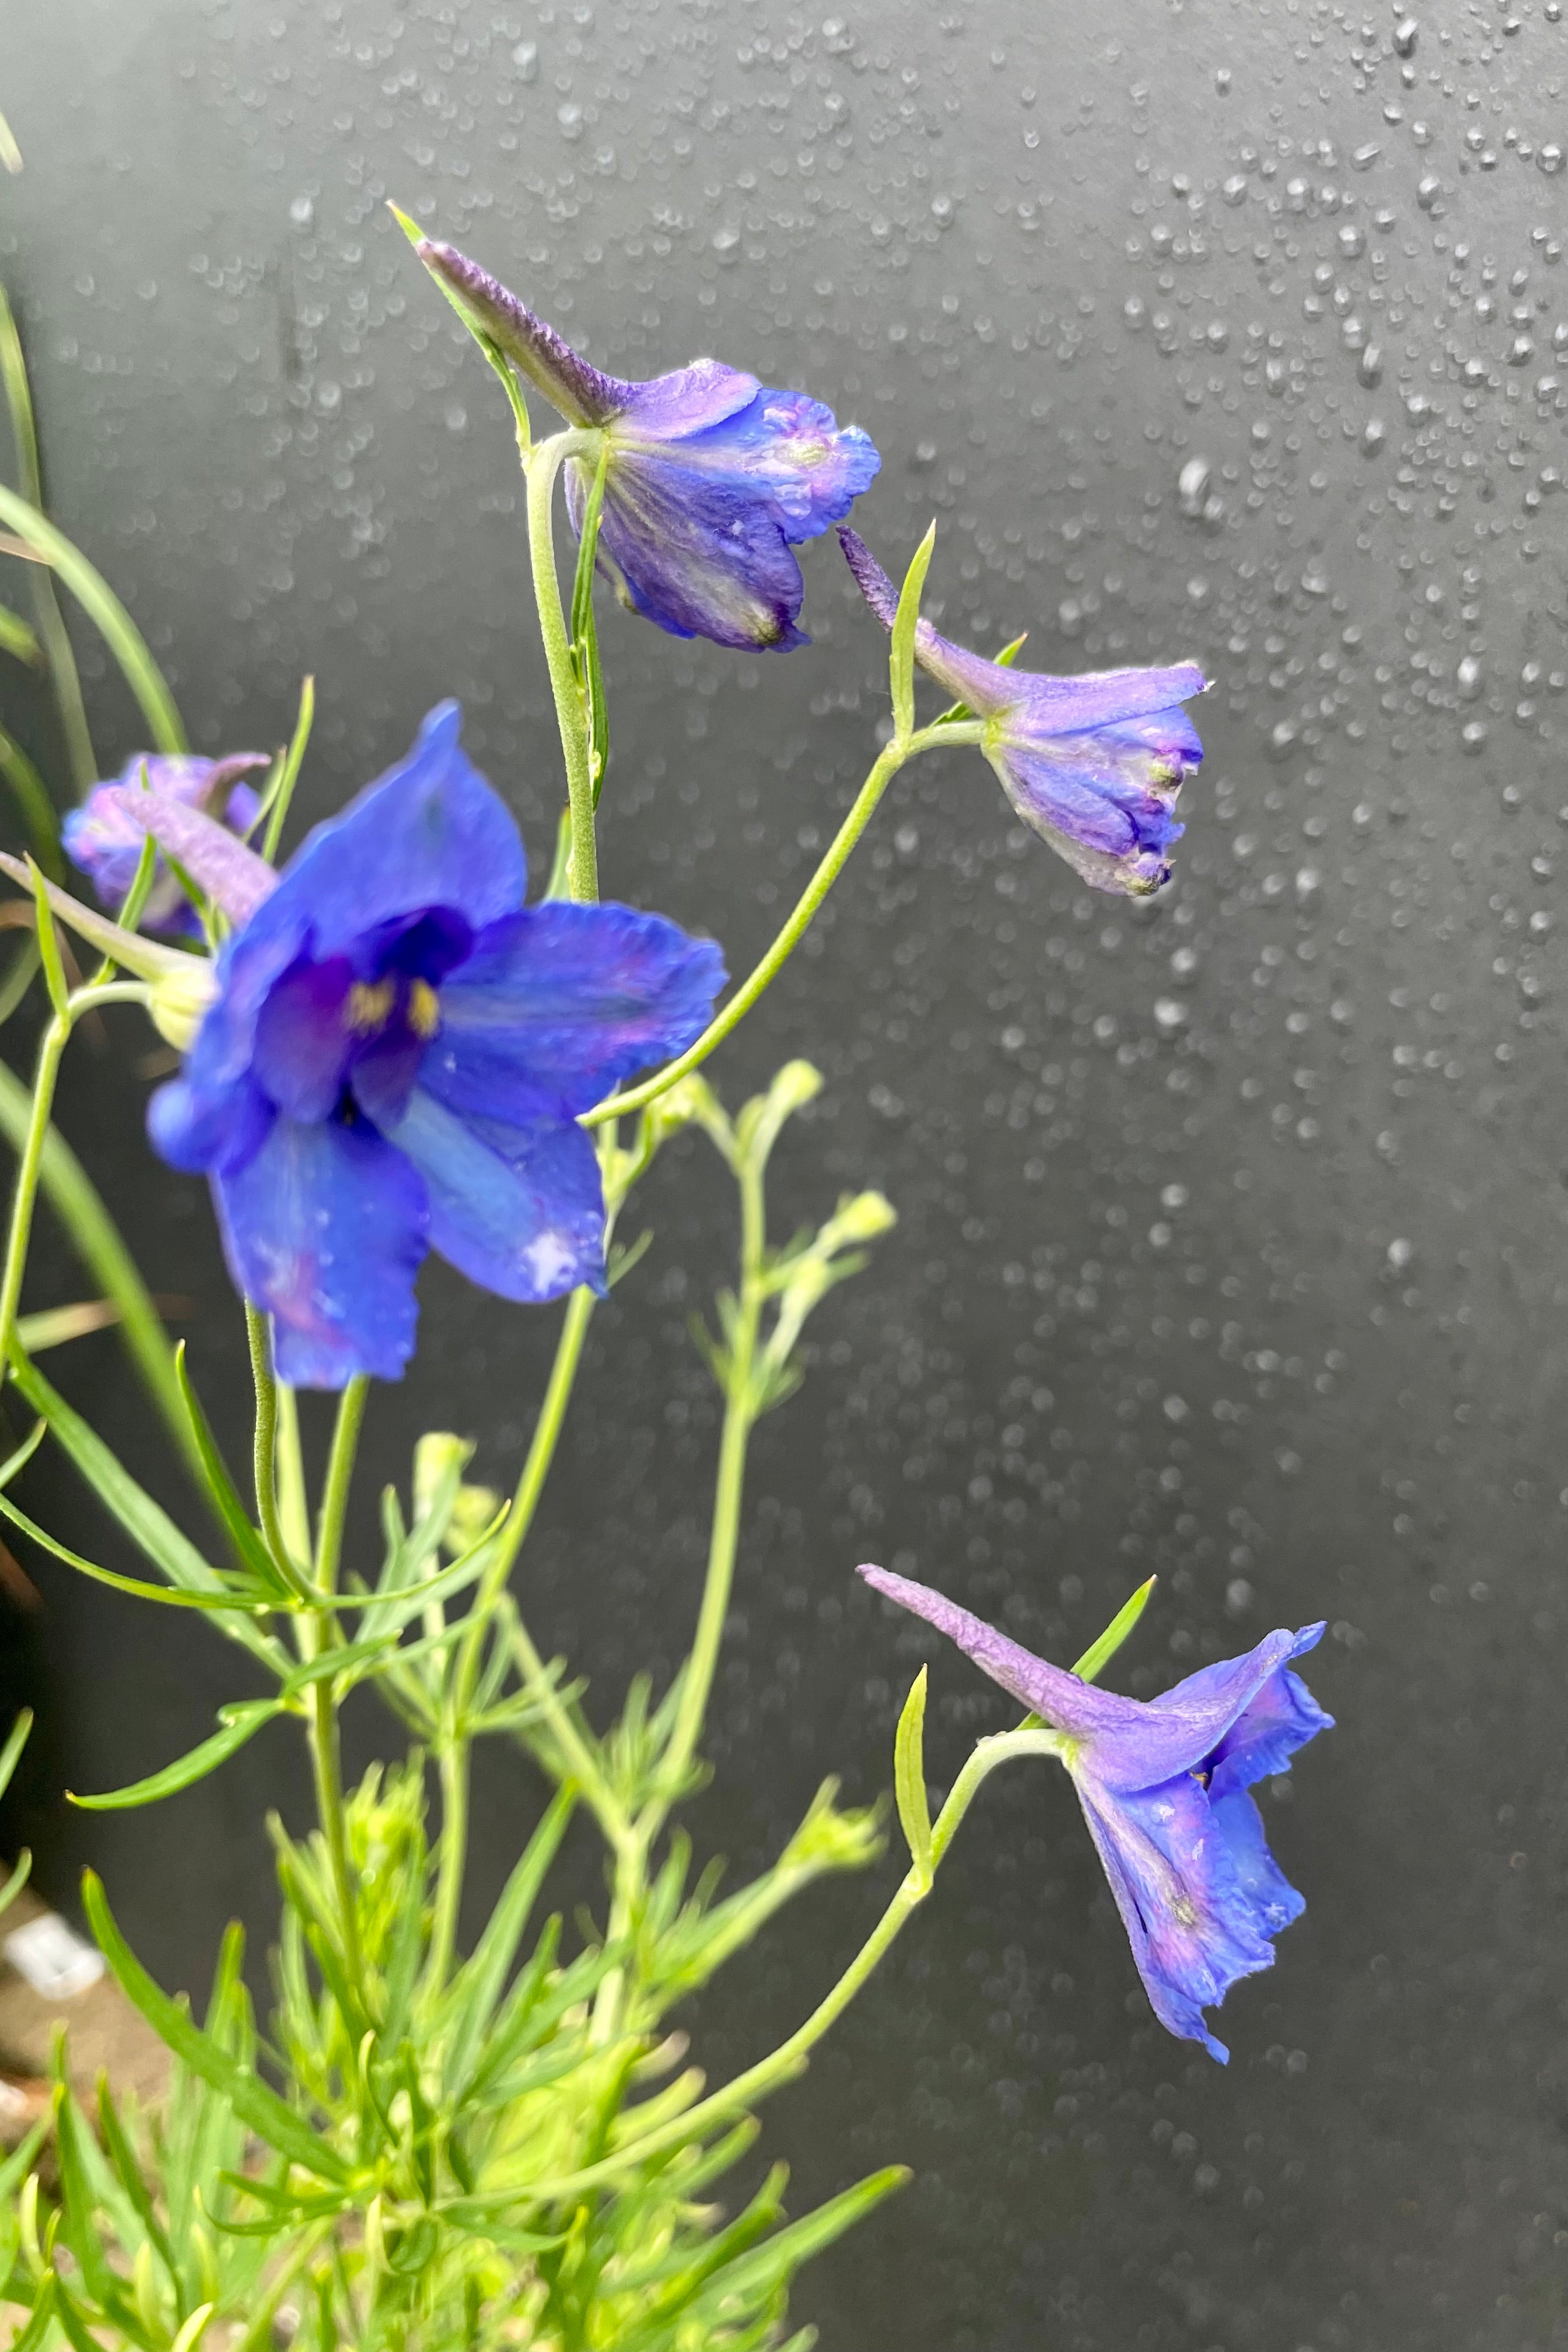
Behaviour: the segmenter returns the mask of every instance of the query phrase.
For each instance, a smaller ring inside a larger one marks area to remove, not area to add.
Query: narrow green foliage
[[[902,585],[891,634],[889,655],[890,692],[896,740],[906,741],[913,734],[915,643],[922,592],[934,548],[936,526],[933,520],[912,557]]]
[[[150,1804],[184,1790],[211,1773],[247,1743],[262,1726],[284,1711],[279,1701],[235,1702],[219,1709],[219,1729],[183,1757],[147,1778],[110,1792],[84,1796],[67,1790],[68,1801],[83,1810],[126,1810]]]
[[[36,931],[47,994],[52,1007],[61,1019],[68,1018],[69,989],[65,974],[59,941],[43,874],[37,866],[29,861],[30,874],[34,890]]]
[[[10,608],[0,605],[0,653],[32,667],[41,667],[44,658],[42,647],[35,629]]]
[[[1081,1681],[1096,1681],[1105,1666],[1136,1627],[1152,1594],[1158,1578],[1151,1576],[1130,1598],[1105,1630],[1078,1661],[1071,1670]]]
[[[270,862],[275,862],[313,726],[315,699],[314,678],[308,674],[302,681],[299,711],[292,737],[275,774],[270,781],[256,822],[262,829],[261,854]]]
[[[100,776],[73,651],[48,565],[42,562],[30,565],[30,587],[37,632],[47,667],[72,786],[78,795],[83,794]],[[0,286],[0,384],[7,410],[19,486],[24,498],[40,512],[47,510],[28,372],[16,320],[4,288]]]
[[[895,1739],[895,1792],[900,1820],[909,1846],[911,1864],[918,1880],[927,1888],[932,1881],[931,1828],[923,1761],[923,1727],[927,1693],[928,1670],[922,1665],[910,1687],[900,1718]]]
[[[37,508],[0,484],[0,523],[28,543],[70,590],[98,629],[142,711],[155,749],[167,753],[181,753],[188,750],[184,727],[171,693],[143,638],[121,603],[89,560]]]

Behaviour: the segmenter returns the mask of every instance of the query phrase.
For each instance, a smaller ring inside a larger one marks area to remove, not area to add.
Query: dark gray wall
[[[1276,1622],[1331,1620],[1313,1687],[1341,1719],[1271,1808],[1271,1831],[1311,1908],[1225,2012],[1228,2073],[1152,2024],[1066,1785],[1042,1769],[993,1786],[921,1921],[772,2128],[803,2197],[901,2157],[919,2180],[798,2301],[834,2352],[1330,2352],[1568,2344],[1568,2040],[1563,2021],[1563,1147],[1557,929],[1563,774],[1567,29],[1559,1],[876,0],[824,20],[777,0],[642,0],[627,6],[25,0],[8,22],[3,101],[27,157],[0,192],[0,262],[25,310],[58,509],[142,617],[201,745],[271,745],[315,671],[321,717],[303,797],[317,816],[402,747],[419,714],[454,691],[470,709],[470,742],[545,856],[558,788],[541,667],[529,644],[517,479],[491,384],[382,208],[394,196],[469,247],[599,359],[647,373],[713,349],[769,380],[808,386],[874,432],[885,472],[857,520],[895,568],[933,511],[933,609],[984,646],[1029,628],[1039,667],[1196,656],[1215,679],[1176,884],[1152,908],[1080,892],[970,756],[931,762],[899,786],[820,929],[743,1037],[714,1066],[732,1100],[789,1053],[822,1063],[828,1087],[780,1162],[779,1223],[817,1213],[846,1184],[881,1184],[903,1218],[872,1268],[824,1310],[808,1391],[763,1430],[703,1834],[753,1865],[830,1768],[858,1797],[884,1787],[896,1703],[927,1643],[851,1584],[868,1554],[942,1585],[1067,1658],[1157,1568],[1162,1584],[1122,1663],[1145,1692]],[[740,969],[769,933],[863,769],[880,708],[881,646],[828,546],[805,551],[814,648],[782,660],[684,648],[615,614],[606,624],[616,762],[604,833],[605,887],[714,929]],[[651,1255],[597,1329],[561,1475],[521,1571],[524,1602],[546,1644],[569,1646],[609,1706],[636,1663],[675,1656],[690,1616],[714,1414],[683,1334],[687,1310],[722,1277],[721,1187],[693,1146],[675,1150],[646,1191]],[[45,1826],[52,1885],[90,1854],[153,1962],[202,1979],[221,1918],[270,1916],[262,1803],[299,1812],[298,1760],[281,1735],[159,1813]],[[55,1785],[121,1781],[191,1742],[245,1684],[197,1628],[40,1575],[49,1603]],[[188,1328],[200,1376],[237,1446],[242,1359],[201,1192],[148,1159],[138,1137],[144,1033],[78,1052],[62,1114]],[[485,1471],[502,1476],[541,1382],[550,1316],[475,1297],[436,1271],[426,1283],[426,1348],[405,1387],[377,1395],[363,1500],[426,1423],[478,1435]],[[875,1912],[863,1882],[812,1897],[707,2006],[705,2051],[726,2072],[805,2011]],[[951,1654],[934,1660],[934,1770],[959,1758],[1005,1702]],[[111,1342],[88,1343],[68,1365],[72,1393],[139,1446],[140,1412]],[[495,1759],[485,1785],[484,1871],[499,1874],[538,1800],[522,1766]],[[100,1540],[88,1507],[53,1472],[34,1501],[79,1541]],[[98,679],[93,717],[107,757],[140,740],[121,693]],[[63,1261],[40,1270],[38,1296],[73,1294]]]

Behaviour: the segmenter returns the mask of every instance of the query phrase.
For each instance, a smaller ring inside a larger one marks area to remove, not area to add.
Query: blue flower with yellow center
[[[1202,2011],[1220,2003],[1237,1979],[1273,1966],[1273,1937],[1303,1912],[1304,1899],[1284,1878],[1268,1850],[1252,1785],[1288,1769],[1293,1752],[1331,1725],[1289,1664],[1319,1643],[1324,1625],[1272,1633],[1247,1655],[1206,1666],[1149,1703],[1104,1691],[1032,1654],[934,1590],[868,1565],[858,1571],[868,1585],[939,1629],[998,1684],[1065,1738],[1062,1755],[1130,1939],[1133,1957],[1156,2015],[1173,2035],[1198,2041],[1222,2063],[1229,2053],[1206,2028]]]
[[[168,813],[168,836],[183,864],[245,916],[216,958],[214,994],[180,1076],[153,1097],[149,1126],[155,1147],[175,1167],[209,1175],[231,1271],[244,1295],[273,1317],[279,1376],[297,1385],[338,1388],[358,1372],[397,1378],[415,1346],[416,1269],[430,1248],[492,1293],[530,1303],[604,1281],[604,1205],[597,1158],[576,1117],[632,1072],[680,1051],[702,1031],[725,973],[720,950],[662,919],[615,905],[525,904],[526,856],[513,817],[461,751],[457,705],[432,711],[407,758],[309,836],[279,877],[224,835],[205,861],[190,810]],[[132,814],[161,835],[158,795],[142,794]]]
[[[421,238],[416,250],[466,314],[574,427],[602,433],[608,452],[597,548],[597,562],[626,605],[678,636],[703,635],[725,646],[785,649],[806,641],[795,625],[803,599],[803,579],[790,547],[821,535],[844,516],[879,470],[879,456],[867,435],[857,426],[839,427],[831,410],[805,394],[764,388],[754,376],[707,358],[649,382],[621,380],[595,369],[479,265],[444,242]],[[579,530],[597,459],[570,458],[566,484],[568,509]]]

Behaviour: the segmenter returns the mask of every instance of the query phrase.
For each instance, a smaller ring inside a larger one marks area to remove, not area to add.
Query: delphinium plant
[[[476,264],[406,224],[420,260],[466,322],[510,402],[527,488],[528,551],[565,774],[560,832],[534,898],[515,820],[465,753],[455,705],[433,710],[406,755],[278,863],[310,732],[310,691],[279,756],[194,757],[165,682],[112,590],[46,516],[19,340],[0,316],[20,488],[0,488],[0,526],[29,570],[35,616],[4,615],[5,650],[47,673],[73,793],[51,793],[9,734],[0,755],[33,844],[5,918],[18,932],[1,1012],[43,992],[33,1085],[0,1075],[0,1120],[18,1163],[0,1291],[0,1359],[15,1426],[0,1512],[45,1552],[150,1604],[199,1610],[266,1692],[223,1706],[212,1736],[146,1780],[79,1802],[143,1806],[193,1784],[279,1717],[297,1723],[313,1765],[317,1825],[302,1838],[272,1822],[279,1898],[271,2017],[258,2029],[234,1929],[200,2014],[152,1981],[89,1872],[84,1910],[112,1972],[171,2053],[167,2094],[142,2111],[105,2083],[84,2105],[61,2048],[51,2111],[2,2169],[0,2285],[22,2347],[507,2346],[651,2352],[808,2345],[785,2316],[795,2271],[898,2186],[891,2168],[792,2218],[779,2165],[725,2201],[768,2094],[795,2075],[921,1903],[985,1778],[1009,1760],[1053,1756],[1070,1772],[1158,2017],[1223,2057],[1203,2018],[1301,1907],[1268,1854],[1249,1788],[1327,1722],[1290,1667],[1322,1629],[1280,1633],[1144,1705],[1096,1685],[1150,1596],[1145,1585],[1071,1672],[1036,1658],[929,1589],[863,1566],[869,1585],[944,1633],[1027,1710],[1016,1729],[979,1741],[932,1820],[922,1759],[923,1668],[900,1717],[891,1777],[908,1869],[855,1958],[782,2045],[726,2083],[685,2062],[693,1996],[802,1887],[878,1855],[882,1822],[823,1787],[773,1867],[731,1893],[695,1861],[679,1813],[704,1779],[703,1733],[734,1576],[749,1437],[799,1381],[806,1322],[894,1220],[872,1191],[826,1202],[816,1229],[781,1239],[767,1214],[769,1155],[821,1080],[802,1060],[730,1110],[705,1066],[798,945],[895,773],[932,749],[983,751],[1020,815],[1098,888],[1147,894],[1166,879],[1178,787],[1202,754],[1184,708],[1204,683],[1191,664],[1068,679],[1030,675],[951,645],[919,616],[930,534],[896,590],[859,537],[841,534],[854,577],[889,638],[890,728],[828,850],[771,949],[729,994],[720,946],[598,895],[595,818],[611,740],[593,604],[596,577],[663,631],[742,648],[802,645],[796,544],[841,524],[879,468],[872,444],[816,401],[708,360],[645,383],[599,373]],[[517,1574],[600,1300],[637,1265],[616,1222],[673,1131],[702,1132],[735,1181],[740,1261],[701,1343],[722,1402],[707,1562],[686,1659],[666,1688],[637,1678],[614,1714],[532,1639]],[[245,1477],[231,1467],[98,1194],[50,1120],[59,1064],[86,1013],[135,1003],[184,1060],[149,1104],[151,1149],[208,1181],[255,1377],[255,1435]],[[415,1351],[416,1270],[431,1249],[499,1298],[560,1313],[557,1349],[510,1498],[470,1483],[468,1443],[434,1431],[416,1446],[406,1489],[381,1497],[382,1569],[367,1582],[344,1569],[356,1447],[374,1382],[400,1379]],[[205,1505],[178,1523],[74,1409],[37,1360],[92,1317],[114,1317]],[[460,1948],[472,1755],[481,1738],[521,1748],[539,1790],[532,1828],[477,1943]],[[137,1576],[75,1556],[21,1508],[16,1481],[40,1444],[60,1447],[146,1564]],[[150,738],[102,782],[53,585],[59,579],[101,632],[138,698]],[[102,1296],[80,1309],[22,1311],[29,1239],[40,1193],[66,1223]],[[596,1920],[551,1911],[552,1868],[574,1816],[603,1842],[605,1896]],[[344,1787],[338,1717],[362,1685],[384,1700],[399,1753]],[[296,1397],[309,1388],[338,1399],[321,1491],[307,1491]],[[554,497],[560,478],[578,551],[568,600],[558,572]],[[918,719],[920,673],[953,700]],[[537,395],[565,423],[535,439]]]

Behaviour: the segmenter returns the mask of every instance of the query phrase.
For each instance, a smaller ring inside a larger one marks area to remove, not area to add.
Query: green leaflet
[[[174,2000],[158,1988],[122,1939],[95,1872],[83,1874],[82,1900],[95,1939],[122,1990],[172,2052],[195,2074],[224,2097],[239,2119],[278,2152],[328,2182],[345,2185],[353,2179],[353,2167],[248,2067],[239,2064]]]
[[[288,1711],[278,1700],[237,1702],[219,1709],[220,1728],[191,1751],[153,1775],[116,1790],[85,1797],[67,1790],[68,1801],[82,1810],[128,1809],[154,1802],[194,1784],[212,1772],[247,1742],[265,1723]]]

